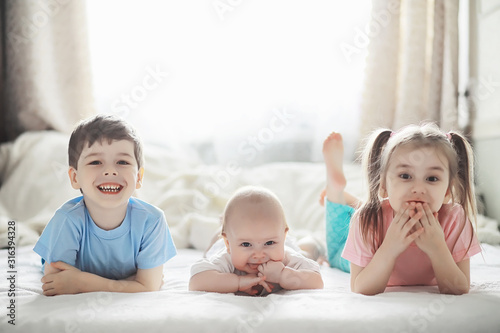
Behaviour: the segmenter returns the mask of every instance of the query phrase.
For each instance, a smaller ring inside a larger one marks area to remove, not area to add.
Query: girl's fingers
[[[410,243],[414,241],[424,232],[424,229],[425,228],[421,227],[415,231],[407,236],[407,239],[409,242]]]
[[[408,220],[409,216],[409,205],[410,204],[406,203],[401,207],[400,211],[397,212],[393,219],[393,222],[397,223],[395,224],[400,224],[400,222],[404,222],[400,225],[403,226],[406,221]]]

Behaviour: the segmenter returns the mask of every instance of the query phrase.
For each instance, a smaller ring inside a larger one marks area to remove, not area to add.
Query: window
[[[364,30],[370,13],[370,1],[292,0],[255,1],[233,0],[188,1],[183,0],[155,1],[109,0],[105,1],[89,0],[87,4],[96,106],[99,112],[119,114],[132,122],[138,129],[145,142],[174,146],[188,145],[197,149],[208,163],[221,163],[236,158],[250,165],[276,160],[321,161],[321,142],[334,129],[343,133],[348,151],[352,153],[357,136],[364,59],[366,46]]]

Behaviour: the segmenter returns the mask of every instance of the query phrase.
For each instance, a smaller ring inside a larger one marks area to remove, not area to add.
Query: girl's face
[[[438,212],[443,204],[449,201],[450,197],[449,184],[449,167],[448,162],[444,155],[438,152],[435,148],[429,147],[417,148],[405,146],[395,149],[388,164],[386,176],[381,187],[381,193],[383,197],[389,197],[389,202],[395,213],[401,210],[404,204],[414,202],[427,203],[433,212]]]
[[[226,227],[227,227],[224,239],[228,253],[230,253],[232,263],[236,269],[249,273],[258,273],[258,266],[270,260],[275,261],[283,261],[285,249],[284,251],[286,233],[286,229],[282,214],[275,208],[264,205],[256,204],[246,204],[242,203],[240,207],[230,214]]]

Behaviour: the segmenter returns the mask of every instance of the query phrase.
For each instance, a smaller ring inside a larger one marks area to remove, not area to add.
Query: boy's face
[[[246,273],[258,273],[258,266],[270,260],[275,261],[282,261],[284,258],[284,249],[286,233],[285,224],[278,208],[260,204],[241,204],[241,207],[235,208],[228,218],[224,240],[226,245],[227,251],[230,253],[232,262],[235,268]]]
[[[139,189],[142,184],[143,168],[139,169],[134,152],[134,144],[128,140],[113,141],[109,144],[107,140],[103,140],[102,143],[96,142],[90,147],[85,144],[78,161],[77,168],[69,167],[69,174],[72,187],[76,189],[81,189],[83,193],[85,201],[88,206],[96,205],[102,208],[116,208],[120,206],[127,205],[128,201],[135,189]]]

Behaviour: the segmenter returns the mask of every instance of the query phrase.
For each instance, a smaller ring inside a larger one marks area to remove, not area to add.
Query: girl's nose
[[[416,182],[415,182],[412,188],[412,193],[425,193],[425,187],[423,183],[418,181]]]

